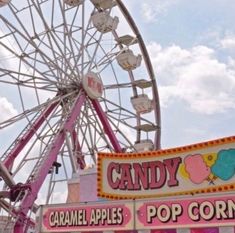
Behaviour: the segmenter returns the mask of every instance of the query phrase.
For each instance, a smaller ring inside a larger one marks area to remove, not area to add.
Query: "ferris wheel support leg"
[[[35,175],[33,181],[29,182],[30,188],[23,199],[19,208],[18,216],[18,220],[14,227],[14,233],[25,233],[24,229],[25,229],[24,223],[27,219],[27,213],[32,207],[37,197],[37,195],[49,171],[52,166],[54,161],[56,161],[59,152],[65,140],[66,132],[72,132],[76,120],[80,113],[82,106],[84,103],[86,98],[83,92],[79,94],[79,95],[71,109],[70,113],[61,127],[60,131],[54,139],[48,151],[42,164]]]
[[[73,129],[72,134],[73,148],[74,153],[77,155],[77,162],[80,167],[80,169],[84,169],[86,167],[86,163],[84,158],[84,154],[83,156],[81,152],[81,147],[79,141],[77,137],[77,134],[76,129]]]
[[[33,136],[35,133],[35,131],[37,131],[46,119],[48,117],[58,104],[58,100],[57,102],[53,103],[46,108],[38,118],[34,121],[30,127],[23,136],[22,134],[20,139],[13,148],[10,152],[7,157],[3,162],[3,163],[7,169],[11,169],[10,168],[13,164],[14,161],[19,154],[24,148],[29,141]]]
[[[107,118],[106,115],[103,110],[100,104],[97,100],[92,100],[92,103],[104,128],[105,133],[107,134],[114,148],[115,152],[121,153],[122,151],[122,149],[115,135]]]

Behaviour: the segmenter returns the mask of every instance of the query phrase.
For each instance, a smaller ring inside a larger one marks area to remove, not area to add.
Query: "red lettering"
[[[102,87],[101,83],[97,82],[97,90],[101,95],[102,93]]]
[[[121,165],[121,175],[119,189],[124,190],[132,190],[134,189],[134,185],[132,180],[131,171],[131,164],[124,163],[122,164]]]
[[[113,189],[128,190],[139,190],[158,189],[162,188],[166,183],[170,187],[178,185],[177,174],[179,166],[182,161],[180,157],[172,158],[161,161],[152,161],[140,163],[118,163],[112,162],[108,165],[107,172],[107,178],[109,186]]]
[[[101,94],[102,94],[102,84],[95,79],[95,78],[88,76],[88,87],[92,89],[92,90]]]
[[[147,162],[145,162],[141,164],[137,163],[135,163],[133,164],[134,174],[134,190],[141,190],[141,186],[142,187],[146,190],[150,187],[149,186],[148,177],[149,179],[148,173],[149,163]],[[141,182],[142,186],[140,184]]]
[[[163,161],[169,173],[169,177],[170,177],[167,183],[169,187],[176,186],[178,186],[178,181],[176,177],[179,166],[182,161],[183,160],[179,157],[175,158],[167,159]]]
[[[94,78],[89,76],[88,77],[88,88],[89,86],[92,90],[94,87]]]
[[[114,189],[118,189],[120,183],[120,179],[118,178],[117,177],[115,183],[113,180],[113,174],[114,170],[117,174],[120,174],[120,165],[116,163],[112,163],[114,162],[110,163],[108,166],[107,175],[108,182],[111,188],[112,187]]]
[[[166,181],[166,172],[165,167],[163,163],[159,161],[154,161],[149,163],[150,165],[151,178],[150,187],[152,189],[157,189],[162,188]]]

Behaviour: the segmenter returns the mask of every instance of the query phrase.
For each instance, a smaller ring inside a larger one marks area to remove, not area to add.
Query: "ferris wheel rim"
[[[153,83],[153,96],[155,103],[155,114],[156,123],[158,127],[156,134],[155,141],[155,149],[157,150],[161,148],[161,119],[160,102],[159,95],[157,87],[157,84],[153,67],[151,62],[150,57],[148,52],[141,34],[139,31],[137,26],[129,12],[122,0],[116,0],[117,3],[119,7],[122,11],[130,25],[133,31],[136,35],[138,41],[140,45],[145,62],[148,70],[149,76]]]

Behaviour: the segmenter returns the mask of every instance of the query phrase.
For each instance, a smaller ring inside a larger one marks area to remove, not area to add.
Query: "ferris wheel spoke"
[[[85,157],[85,153],[82,151],[87,151],[92,158],[94,163],[96,164],[96,161],[93,154],[94,152],[91,146],[90,145],[89,141],[87,137],[83,137],[87,134],[88,128],[90,126],[88,126],[86,121],[85,121],[82,116],[82,119],[80,119],[80,125],[79,123],[80,127],[77,129],[79,130],[78,133],[80,136],[83,136],[81,140],[81,142],[79,141],[80,146],[81,150],[82,156],[84,155]]]
[[[74,174],[77,170],[77,165],[75,157],[75,154],[73,149],[71,139],[70,141],[71,137],[71,133],[69,133],[67,132],[65,136],[66,146],[67,144],[68,152],[69,156],[72,167],[72,171]]]
[[[67,51],[68,49],[66,45],[66,39],[68,39],[68,44],[70,48],[69,50],[70,56],[69,54],[68,60],[70,60],[72,59],[74,64],[76,64],[76,57],[73,44],[72,34],[72,30],[73,24],[77,15],[77,14],[79,7],[77,9],[73,17],[71,28],[69,30],[69,26],[67,22],[66,15],[65,7],[65,3],[64,2],[62,6],[62,4],[60,0],[59,3],[62,17],[63,18],[64,32],[63,41],[64,39],[64,54],[67,55]],[[78,75],[80,72],[77,66],[76,65],[75,68],[77,72]],[[69,66],[67,66],[66,69],[70,69],[72,68],[72,64],[68,63],[71,65]]]
[[[56,57],[54,56],[54,59],[50,58],[49,55],[48,55],[39,48],[36,43],[32,40],[31,39],[30,34],[29,36],[27,32],[26,35],[26,36],[8,21],[7,19],[0,15],[0,17],[5,24],[9,26],[12,30],[18,33],[21,37],[21,39],[22,39],[32,46],[35,50],[35,51],[38,55],[39,53],[42,60],[38,60],[40,61],[40,63],[46,64],[47,67],[49,63],[50,64],[57,68],[63,74],[67,76],[67,74],[61,69],[60,68],[58,64],[56,63],[57,61]],[[24,51],[22,54],[18,54],[17,52],[15,52],[10,48],[0,41],[0,44],[6,49],[21,60],[22,61],[28,65],[29,67],[34,68],[26,59],[29,58],[30,60],[30,56]],[[57,76],[53,71],[54,70],[50,70],[54,75],[54,77],[58,77]],[[55,51],[50,48],[50,51],[54,52],[52,53],[55,55]],[[40,71],[36,70],[39,74],[43,74]],[[22,22],[17,18],[20,23]],[[17,41],[19,40],[15,38],[16,42]],[[49,37],[47,33],[47,37]]]
[[[53,55],[54,61],[55,62],[51,63],[57,67],[61,67],[60,66],[58,62],[57,56],[55,51],[57,51],[58,54],[59,52],[59,56],[63,57],[63,52],[60,45],[59,44],[52,32],[52,31],[46,21],[43,16],[42,10],[38,1],[37,2],[37,6],[35,2],[33,2],[33,4],[39,16],[42,21],[45,28],[45,32],[49,45],[50,48]],[[64,59],[64,62],[67,63],[66,59]],[[66,72],[62,72],[65,74],[66,74]],[[55,46],[53,45],[54,42]],[[55,48],[56,46],[56,50]],[[52,42],[53,40],[53,43]],[[56,64],[53,64],[54,63]]]
[[[121,122],[111,117],[109,117],[109,121],[112,126],[118,134],[122,136],[122,137],[125,141],[126,143],[124,144],[121,140],[120,138],[120,142],[119,140],[121,146],[122,145],[124,146],[122,147],[126,149],[130,148],[133,149],[133,142],[131,142],[131,140],[124,134],[126,133],[123,133],[119,127],[119,126]],[[131,128],[130,125],[129,127]]]
[[[18,114],[13,117],[1,122],[0,123],[0,129],[6,128],[7,127],[21,120],[29,117],[29,116],[37,113],[46,107],[55,103],[57,103],[62,100],[61,99],[59,96],[57,96],[52,99],[45,102],[40,105],[37,106],[30,109],[25,110],[25,111]],[[68,94],[64,96],[64,98],[68,98],[67,97],[72,94]]]
[[[43,90],[45,90],[53,92],[57,92],[57,91],[54,86],[55,85],[49,84],[47,83],[49,82],[40,81],[35,82],[35,78],[37,79],[37,77],[13,71],[5,70],[3,71],[4,70],[0,68],[0,72],[1,72],[1,70],[3,74],[0,74],[0,82],[6,84],[17,86],[19,86],[29,88],[36,90],[38,89]],[[19,76],[28,77],[28,79],[22,80],[21,80],[18,78]],[[8,78],[10,77],[12,80],[12,81]],[[39,81],[40,79],[41,78],[38,78]]]
[[[0,40],[0,45],[3,47],[12,54],[16,57],[18,57],[20,61],[21,61],[27,65],[29,67],[33,69],[45,79],[43,80],[47,80],[50,83],[54,85],[57,85],[57,83],[52,81],[45,75],[35,67],[26,60],[25,57],[18,54],[10,48],[7,46],[1,41]],[[52,76],[55,77],[57,76]]]
[[[91,113],[91,116],[94,118],[92,122],[90,122],[91,127],[93,127],[94,131],[94,136],[95,148],[98,148],[99,143],[99,139],[100,141],[102,138],[102,142],[106,144],[108,148],[112,148],[112,146],[108,139],[106,135],[103,131],[103,126],[99,120],[94,108],[90,102],[89,100],[89,105]]]
[[[4,165],[8,168],[10,167],[18,155],[23,149],[29,141],[33,136],[34,134],[39,128],[43,123],[47,117],[48,117],[58,104],[58,102],[55,102],[47,107],[37,118],[37,114],[35,118],[35,122],[33,118],[32,123],[29,124],[20,135],[21,139],[14,145],[12,149],[10,148],[6,158],[4,161]]]
[[[107,107],[107,109],[109,109],[106,113],[107,114],[113,114],[118,115],[120,114],[116,112],[122,111],[126,114],[123,115],[124,119],[123,117],[124,121],[126,117],[131,119],[135,119],[139,117],[142,121],[146,122],[146,124],[149,124],[154,125],[153,122],[141,116],[138,116],[138,114],[131,111],[130,110],[123,107],[121,107],[117,104],[110,100],[103,98],[102,99],[101,104],[102,102],[106,105],[109,104],[113,106],[114,108],[114,110],[111,110]]]
[[[83,156],[82,151],[80,143],[78,139],[78,132],[75,127],[72,132],[71,135],[72,147],[73,147],[72,149],[74,153],[74,158],[78,160],[77,161],[76,165],[78,165],[79,163],[80,169],[84,169],[86,167],[86,163],[84,159],[84,154]]]

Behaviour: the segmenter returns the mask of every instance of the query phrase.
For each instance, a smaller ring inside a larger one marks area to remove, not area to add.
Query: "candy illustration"
[[[190,180],[194,183],[197,184],[199,184],[206,180],[208,180],[207,179],[211,172],[211,169],[207,166],[202,157],[200,154],[197,154],[193,155],[189,155],[184,159],[185,167],[186,170],[189,175]]]
[[[218,158],[214,165],[211,168],[213,174],[221,179],[225,181],[230,179],[234,176],[235,172],[235,149],[229,149],[227,150],[222,150],[218,152]]]

